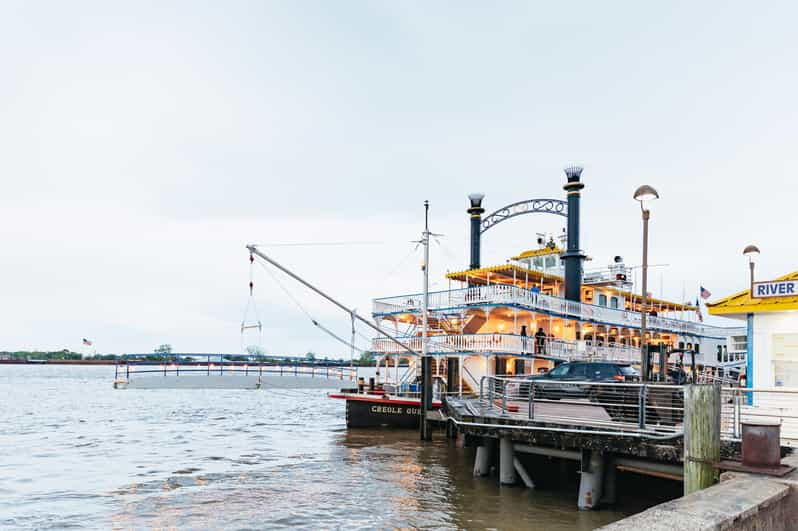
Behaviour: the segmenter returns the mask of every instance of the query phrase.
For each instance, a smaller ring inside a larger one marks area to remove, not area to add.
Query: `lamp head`
[[[566,175],[568,182],[579,182],[583,169],[584,168],[580,166],[575,165],[564,168],[564,171]]]
[[[485,210],[482,206],[482,202],[484,198],[484,194],[480,193],[473,193],[468,196],[470,202],[470,206],[467,211],[471,215],[472,219],[478,219]]]
[[[645,201],[657,199],[659,198],[658,192],[652,187],[648,185],[642,185],[636,189],[633,196],[635,200],[642,202]]]
[[[746,246],[743,251],[743,254],[748,257],[749,261],[753,262],[756,257],[761,253],[757,246],[752,244]]]
[[[473,193],[468,195],[471,205],[472,208],[477,208],[481,207],[481,203],[484,198],[484,194],[482,193]]]

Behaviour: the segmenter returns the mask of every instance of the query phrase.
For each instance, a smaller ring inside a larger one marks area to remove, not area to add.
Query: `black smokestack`
[[[580,180],[583,168],[578,166],[572,166],[564,169],[568,181],[563,187],[567,194],[568,211],[567,224],[567,251],[561,256],[565,264],[565,298],[572,301],[581,302],[582,263],[585,256],[580,249],[579,237],[580,233],[580,204],[581,190],[585,186]]]
[[[470,215],[470,269],[476,269],[480,268],[480,246],[481,216],[484,211],[481,204],[485,194],[476,193],[468,195],[470,202],[470,207],[467,211]]]

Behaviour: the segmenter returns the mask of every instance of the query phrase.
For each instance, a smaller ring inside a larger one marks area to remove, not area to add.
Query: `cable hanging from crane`
[[[254,283],[253,276],[254,256],[250,251],[249,262],[249,295],[242,320],[240,329],[241,335],[241,353],[245,352],[244,338],[246,330],[258,329],[258,349],[262,348],[262,323],[259,317],[254,296]],[[247,321],[251,310],[253,317],[253,321]]]
[[[272,258],[266,255],[255,246],[250,244],[246,246],[249,251],[306,287],[327,300],[348,314],[354,319],[356,319],[370,328],[385,336],[388,340],[394,343],[403,350],[414,356],[420,356],[419,352],[385,331],[376,324],[369,321],[321,290],[277,262]]]
[[[285,294],[294,304],[311,322],[315,326],[328,335],[342,344],[351,348],[361,354],[369,351],[354,344],[355,335],[366,341],[373,340],[355,328],[355,316],[351,315],[353,336],[351,341],[348,341],[327,328],[316,320],[299,301],[285,286],[267,266],[261,262],[257,262],[269,275]],[[456,346],[451,345],[447,345],[430,338],[429,344],[438,348],[442,351],[450,351],[455,352],[459,350]]]
[[[315,326],[336,340],[362,354],[367,351],[354,344],[354,341],[350,342],[334,333],[323,325],[310,314],[306,309],[289,291],[270,269],[265,264],[258,262],[260,266],[264,269],[285,294],[310,321]]]

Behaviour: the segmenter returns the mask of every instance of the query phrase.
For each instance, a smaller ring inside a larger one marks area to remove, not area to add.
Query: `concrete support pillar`
[[[581,473],[579,485],[578,504],[579,509],[591,510],[597,507],[600,501],[602,496],[604,476],[604,460],[602,454],[597,451],[593,451],[583,450],[582,454],[581,469]]]
[[[523,482],[527,488],[534,489],[535,487],[533,480],[517,457],[514,457],[513,462],[515,470],[521,478]]]
[[[512,440],[509,436],[505,436],[500,439],[499,468],[500,484],[505,485],[511,485],[516,483],[516,473],[514,463],[514,452]]]
[[[495,447],[495,439],[485,438],[479,446],[477,446],[474,467],[474,476],[477,477],[485,476],[489,475],[493,461],[493,455]]]

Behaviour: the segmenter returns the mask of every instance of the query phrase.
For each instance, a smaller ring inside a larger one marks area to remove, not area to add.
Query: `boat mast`
[[[432,361],[428,353],[428,318],[429,292],[429,240],[430,236],[429,227],[429,202],[425,200],[424,204],[425,210],[425,226],[421,242],[424,247],[424,257],[422,266],[423,274],[422,324],[422,379],[420,432],[421,440],[431,440],[431,427],[427,420],[427,411],[432,410]]]
[[[429,204],[427,200],[424,202],[425,210],[425,229],[422,236],[422,243],[424,247],[424,255],[422,268],[423,272],[423,291],[422,314],[422,356],[428,356],[428,319],[429,289],[429,235],[430,237],[428,220],[429,216]]]

